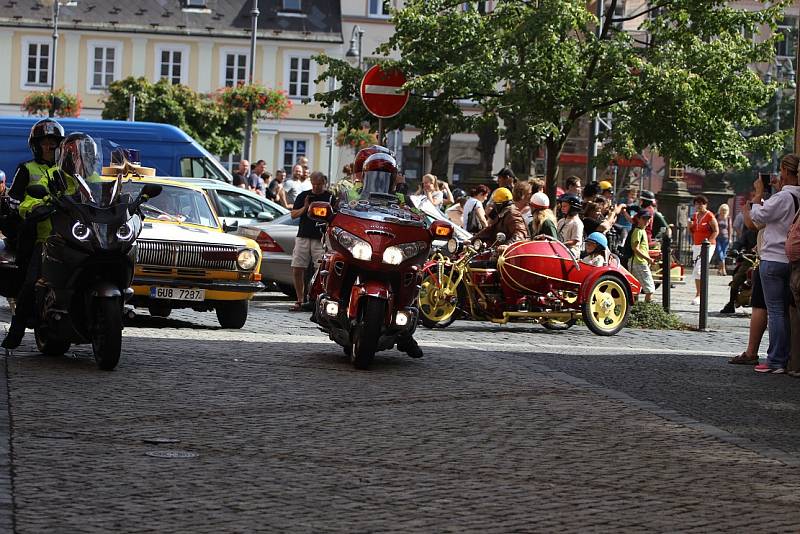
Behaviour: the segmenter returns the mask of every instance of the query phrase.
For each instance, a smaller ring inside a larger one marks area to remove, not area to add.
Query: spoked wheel
[[[439,279],[439,283],[431,273],[426,273],[421,285],[418,299],[421,321],[423,325],[429,328],[444,328],[450,325],[455,320],[457,304],[458,288],[447,274],[443,274]]]
[[[372,297],[367,297],[360,311],[360,318],[353,335],[353,344],[350,355],[351,362],[358,369],[368,369],[377,350],[386,310],[386,301]]]
[[[589,292],[588,297],[582,304],[582,312],[584,321],[592,332],[598,335],[609,336],[618,333],[627,323],[630,309],[627,289],[618,278],[610,275],[605,275],[597,279]]]
[[[95,361],[100,369],[110,371],[116,367],[120,359],[122,338],[122,306],[118,297],[113,298],[96,298],[93,303],[94,323],[92,333],[92,345]]]
[[[34,330],[34,335],[38,350],[43,354],[50,356],[61,356],[70,348],[70,342],[51,338],[41,329],[37,327]]]

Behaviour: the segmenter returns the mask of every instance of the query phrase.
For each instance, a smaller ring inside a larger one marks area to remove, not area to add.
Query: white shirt
[[[479,201],[476,198],[470,197],[466,202],[463,208],[462,221],[462,228],[467,228],[468,218],[471,211],[475,208]]]
[[[796,207],[800,206],[800,186],[794,186],[784,185],[780,192],[773,195],[761,205],[753,204],[751,211],[751,218],[755,223],[767,225],[763,233],[763,240],[760,256],[762,260],[784,263],[790,263],[784,249],[789,227],[796,213]]]
[[[287,204],[292,205],[297,196],[302,192],[313,189],[309,178],[303,181],[289,179],[284,182],[284,190],[286,194]]]

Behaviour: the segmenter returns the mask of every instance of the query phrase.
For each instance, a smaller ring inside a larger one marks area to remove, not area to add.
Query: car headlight
[[[76,239],[80,241],[84,241],[88,239],[91,233],[90,228],[81,222],[79,221],[74,223],[72,227],[72,234]]]
[[[116,233],[116,236],[119,240],[124,241],[130,240],[134,234],[133,224],[129,220],[125,224],[119,227]]]
[[[372,246],[366,241],[340,228],[334,228],[333,233],[334,237],[342,246],[348,250],[355,259],[366,261],[370,260],[372,256]]]
[[[407,243],[391,246],[386,248],[383,254],[383,262],[392,265],[399,265],[400,263],[416,256],[427,249],[427,243],[418,240],[417,242]]]
[[[250,270],[254,269],[257,263],[258,258],[257,254],[254,250],[250,249],[242,249],[238,254],[237,259],[237,263],[240,268],[244,270]]]

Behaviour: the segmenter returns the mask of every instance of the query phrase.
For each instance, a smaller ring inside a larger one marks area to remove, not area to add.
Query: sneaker
[[[736,312],[735,307],[733,304],[729,303],[722,308],[719,313],[722,314],[735,314]]]
[[[699,305],[700,301],[700,297],[694,297],[691,302],[692,305]]]
[[[784,374],[786,373],[786,368],[773,368],[769,367],[766,363],[760,363],[754,367],[754,371],[758,373]]]

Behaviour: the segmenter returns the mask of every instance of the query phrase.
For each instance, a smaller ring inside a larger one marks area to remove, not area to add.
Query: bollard
[[[668,313],[670,312],[671,299],[671,237],[667,231],[662,238],[662,305],[664,310]]]
[[[699,321],[699,330],[703,331],[707,330],[708,306],[708,270],[709,250],[710,242],[705,238],[701,246],[700,260],[701,264],[700,310]]]

